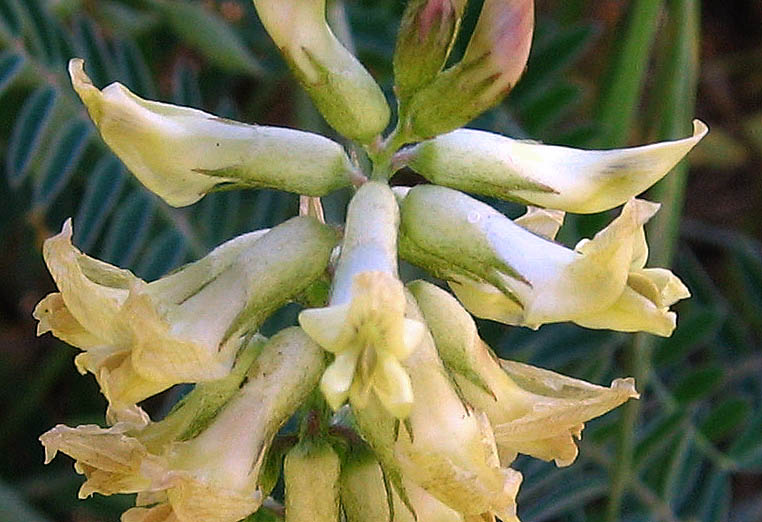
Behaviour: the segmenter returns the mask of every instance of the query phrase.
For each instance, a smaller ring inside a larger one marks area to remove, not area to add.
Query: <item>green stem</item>
[[[657,106],[654,137],[660,139],[673,139],[684,135],[688,131],[695,104],[695,92],[698,74],[699,4],[697,0],[667,0],[669,23],[665,43],[661,73],[657,80],[653,98]],[[649,224],[648,231],[651,238],[651,264],[666,267],[670,265],[678,237],[678,226],[682,209],[687,165],[682,163],[649,193],[650,198],[662,203],[662,208],[656,218]],[[617,460],[612,473],[612,484],[606,520],[613,522],[619,520],[623,497],[634,480],[632,467],[640,409],[639,401],[630,401],[624,407],[619,429]],[[639,334],[634,337],[628,356],[631,371],[641,391],[646,388],[652,368],[652,354],[657,342],[653,336]]]
[[[659,16],[664,0],[636,0],[631,3],[630,10],[625,22],[624,35],[612,61],[600,93],[597,111],[597,119],[602,128],[598,146],[605,148],[618,147],[625,144],[633,124],[643,83],[646,76],[648,63],[659,20]]]
[[[394,174],[395,169],[392,163],[392,159],[395,153],[406,143],[410,141],[409,135],[403,131],[399,123],[397,126],[387,138],[373,145],[368,148],[368,155],[373,165],[371,180],[386,181]]]

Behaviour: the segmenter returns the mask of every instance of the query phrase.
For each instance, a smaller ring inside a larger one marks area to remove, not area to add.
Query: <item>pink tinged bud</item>
[[[529,55],[534,25],[534,0],[486,0],[475,29],[462,60],[452,67],[438,74],[430,84],[423,88],[411,99],[406,122],[413,134],[420,138],[427,138],[448,132],[461,126],[498,103],[516,83],[523,72]],[[444,99],[446,107],[442,105]]]
[[[411,0],[408,4],[403,17],[398,37],[394,59],[395,85],[396,92],[403,106],[415,92],[431,83],[444,66],[456,38],[465,6],[465,0]]]
[[[476,61],[486,56],[498,76],[485,94],[485,98],[494,98],[496,102],[516,83],[523,72],[529,56],[534,24],[534,11],[533,0],[486,0],[472,38],[464,57],[464,62]]]

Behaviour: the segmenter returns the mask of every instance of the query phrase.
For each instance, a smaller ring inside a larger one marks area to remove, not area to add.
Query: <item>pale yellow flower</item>
[[[360,188],[350,203],[341,253],[335,273],[329,307],[304,310],[299,315],[300,326],[326,350],[336,355],[321,381],[321,389],[330,405],[337,410],[350,396],[355,407],[363,407],[374,393],[395,417],[402,418],[408,416],[413,400],[413,395],[410,380],[401,363],[414,349],[423,334],[423,324],[405,317],[405,299],[403,286],[397,275],[396,256],[396,232],[399,220],[397,204],[390,187],[376,182],[368,182]]]
[[[350,184],[356,172],[348,157],[340,145],[322,136],[286,128],[250,125],[224,119],[195,109],[146,100],[135,95],[120,83],[114,83],[101,90],[97,89],[85,73],[82,59],[73,59],[68,66],[74,89],[78,93],[105,142],[145,186],[173,206],[185,206],[195,202],[219,185],[274,188],[307,195],[320,196]]]
[[[682,139],[629,148],[606,150],[584,150],[513,139],[489,132],[469,129],[460,129],[424,142],[399,154],[408,165],[433,183],[469,192],[577,213],[594,213],[614,208],[643,192],[667,174],[708,132],[707,126],[699,120],[694,120],[693,136]]]
[[[79,493],[83,498],[95,492],[106,495],[138,492],[138,507],[125,513],[123,522],[173,521],[186,522],[237,522],[257,510],[263,501],[258,476],[268,448],[277,431],[316,387],[324,366],[322,350],[298,328],[290,328],[279,333],[266,344],[247,371],[240,371],[232,382],[224,383],[226,402],[210,409],[207,400],[219,402],[220,387],[210,382],[211,388],[202,388],[165,420],[140,429],[131,424],[120,423],[110,428],[89,425],[72,428],[60,425],[41,436],[48,462],[60,450],[76,459],[75,468],[87,478]],[[203,423],[200,429],[194,423]]]
[[[676,318],[668,306],[689,295],[684,285],[667,270],[644,269],[647,253],[643,225],[659,210],[657,204],[635,199],[629,201],[616,219],[591,240],[582,241],[572,250],[542,236],[543,228],[552,234],[557,230],[560,216],[543,213],[526,216],[517,224],[489,206],[457,191],[443,187],[427,185],[416,187],[402,195],[400,255],[447,280],[460,300],[474,315],[506,323],[536,328],[545,323],[572,321],[585,326],[626,331],[642,330],[666,336],[675,328]]]
[[[285,522],[339,522],[340,516],[339,479],[341,466],[339,456],[326,440],[303,440],[299,444],[290,450],[284,458],[283,473],[285,488]]]
[[[585,422],[599,416],[629,400],[638,397],[632,378],[614,380],[609,389],[521,363],[497,359],[479,336],[473,319],[454,297],[444,290],[426,282],[418,281],[409,285],[430,327],[440,354],[467,401],[475,408],[486,413],[492,426],[503,465],[509,465],[519,452],[545,460],[554,460],[558,466],[569,466],[577,457],[578,450],[574,439],[580,439]]]
[[[201,260],[152,283],[146,283],[129,272],[87,256],[73,246],[71,221],[66,222],[61,233],[45,241],[43,256],[60,291],[49,295],[37,305],[33,315],[39,320],[38,335],[48,331],[83,350],[76,360],[78,370],[93,372],[109,402],[109,421],[145,422],[147,418],[137,403],[178,383],[220,379],[228,373],[245,335],[255,331],[268,315],[322,274],[335,241],[334,232],[310,218],[295,218],[267,232],[256,232],[242,236],[220,247]]]
[[[506,520],[511,520],[515,513],[515,498],[521,479],[521,474],[509,468],[502,468],[499,463],[496,445],[488,419],[484,414],[473,410],[460,399],[438,355],[431,335],[426,331],[421,342],[409,357],[401,363],[410,377],[415,398],[409,417],[402,423],[386,412],[378,400],[372,399],[366,407],[353,409],[358,428],[375,452],[395,486],[402,488],[402,479],[410,480],[441,502],[465,516],[494,513]],[[419,321],[424,320],[410,296],[406,312],[410,318]]]

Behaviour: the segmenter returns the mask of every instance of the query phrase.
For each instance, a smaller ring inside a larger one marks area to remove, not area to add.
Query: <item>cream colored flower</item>
[[[585,422],[601,415],[629,400],[638,397],[632,378],[614,380],[609,388],[598,386],[549,371],[516,362],[497,359],[479,336],[474,321],[465,309],[447,292],[429,283],[418,281],[409,285],[430,327],[440,354],[467,401],[475,408],[486,413],[492,425],[503,465],[509,465],[519,452],[545,460],[554,460],[558,466],[569,466],[577,457],[578,450],[574,439],[580,439]]]
[[[415,399],[409,416],[403,424],[388,414],[374,397],[365,408],[354,408],[354,414],[359,431],[372,447],[392,482],[404,492],[403,479],[411,481],[454,510],[466,516],[494,513],[505,520],[512,520],[515,515],[515,498],[521,479],[521,474],[509,468],[502,468],[499,463],[496,445],[488,419],[484,414],[473,410],[460,399],[438,355],[431,336],[427,330],[414,352],[402,363],[410,377]],[[411,320],[424,321],[411,296],[406,311]]]
[[[49,462],[59,450],[75,458],[77,470],[88,478],[79,492],[82,497],[98,492],[105,495],[138,492],[138,507],[125,513],[122,521],[237,522],[257,510],[263,499],[259,485],[259,474],[267,449],[278,430],[315,388],[324,367],[322,350],[297,327],[281,331],[265,345],[248,368],[221,384],[200,385],[181,406],[164,420],[141,429],[123,422],[108,429],[90,425],[71,428],[60,425],[41,436]],[[217,405],[210,409],[209,400]]]
[[[333,231],[309,218],[295,218],[265,233],[259,232],[248,234],[223,245],[201,260],[155,282],[146,283],[131,273],[87,256],[73,246],[71,221],[66,222],[61,233],[45,241],[43,256],[60,291],[49,295],[37,305],[33,315],[39,320],[38,335],[48,331],[83,350],[76,360],[78,370],[93,372],[109,402],[109,421],[145,422],[148,418],[135,404],[178,383],[214,380],[226,376],[246,334],[255,331],[268,315],[322,274],[335,241]]]
[[[399,154],[408,165],[433,183],[469,192],[577,213],[594,213],[614,208],[645,191],[668,173],[708,132],[707,126],[699,120],[694,120],[693,136],[682,139],[629,148],[609,150],[584,150],[513,139],[488,132],[469,129],[460,129],[419,144]]]
[[[675,327],[675,314],[668,310],[669,305],[688,295],[687,289],[670,271],[643,269],[647,254],[643,226],[658,210],[657,204],[635,199],[629,201],[615,220],[591,240],[580,242],[573,251],[515,223],[489,206],[455,190],[426,185],[413,188],[403,198],[400,243],[400,255],[448,281],[461,302],[476,316],[534,328],[546,323],[568,321],[591,327],[628,331],[641,330],[668,336]],[[543,219],[527,216],[522,222],[529,227],[547,227],[551,233],[557,230],[557,216],[547,216]]]
[[[395,417],[402,418],[407,416],[413,401],[413,396],[409,378],[400,363],[412,352],[422,336],[423,326],[420,322],[405,318],[405,299],[403,286],[397,275],[396,256],[396,232],[399,220],[397,203],[389,186],[375,182],[368,182],[360,188],[350,203],[342,248],[334,278],[329,307],[303,310],[299,316],[300,325],[323,348],[335,354],[335,359],[326,371],[321,381],[321,389],[330,405],[337,410],[351,395],[353,406],[363,407],[374,393]]]
[[[242,187],[269,187],[308,195],[319,196],[348,185],[357,173],[340,145],[322,136],[286,128],[249,125],[225,119],[194,109],[141,99],[119,83],[113,83],[101,91],[95,87],[85,73],[82,59],[73,59],[68,66],[74,88],[82,100],[105,142],[145,186],[173,206],[185,206],[195,202],[219,185],[236,185]]]

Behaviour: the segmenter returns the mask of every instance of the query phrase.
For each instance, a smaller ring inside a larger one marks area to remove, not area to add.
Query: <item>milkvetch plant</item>
[[[479,335],[473,316],[533,329],[552,322],[573,322],[584,327],[670,336],[677,323],[670,305],[689,296],[688,288],[668,269],[647,267],[648,251],[644,226],[660,206],[636,197],[668,173],[708,131],[697,119],[692,137],[622,150],[588,151],[529,142],[460,127],[499,102],[517,82],[527,62],[534,24],[533,0],[486,0],[462,58],[446,67],[466,5],[466,0],[410,0],[403,15],[394,58],[398,122],[385,136],[391,112],[383,92],[363,65],[339,42],[326,22],[325,0],[253,0],[258,15],[293,72],[327,122],[367,154],[368,169],[330,138],[298,130],[238,123],[190,108],[141,99],[117,82],[101,90],[88,79],[82,59],[70,60],[71,81],[105,142],[145,186],[173,206],[191,205],[213,190],[267,187],[301,195],[300,215],[267,230],[253,231],[224,243],[199,260],[151,283],[81,252],[71,243],[76,224],[67,219],[60,234],[45,241],[44,257],[58,289],[37,305],[38,334],[48,332],[81,349],[76,368],[94,375],[108,403],[105,426],[57,426],[41,436],[48,462],[60,451],[76,459],[75,470],[86,477],[79,495],[137,493],[136,506],[123,514],[123,522],[238,522],[259,511],[291,521],[518,521],[516,499],[523,477],[510,466],[519,453],[569,467],[574,462],[585,423],[638,396],[633,379],[620,377],[607,388],[496,356]],[[606,227],[570,248],[554,241],[567,213],[594,213],[623,207]],[[163,419],[151,419],[140,402],[178,384],[194,386]],[[319,198],[347,186],[354,190],[343,227],[325,224]],[[298,323],[266,339],[258,332],[267,318],[290,301],[303,304]],[[468,193],[526,204],[526,214],[513,220]],[[398,267],[400,258],[417,265],[442,282],[402,281]],[[432,184],[390,188],[390,178],[404,166],[416,171]],[[285,484],[285,510],[273,510],[268,499],[281,473]],[[290,419],[296,419],[297,433],[278,433]]]

